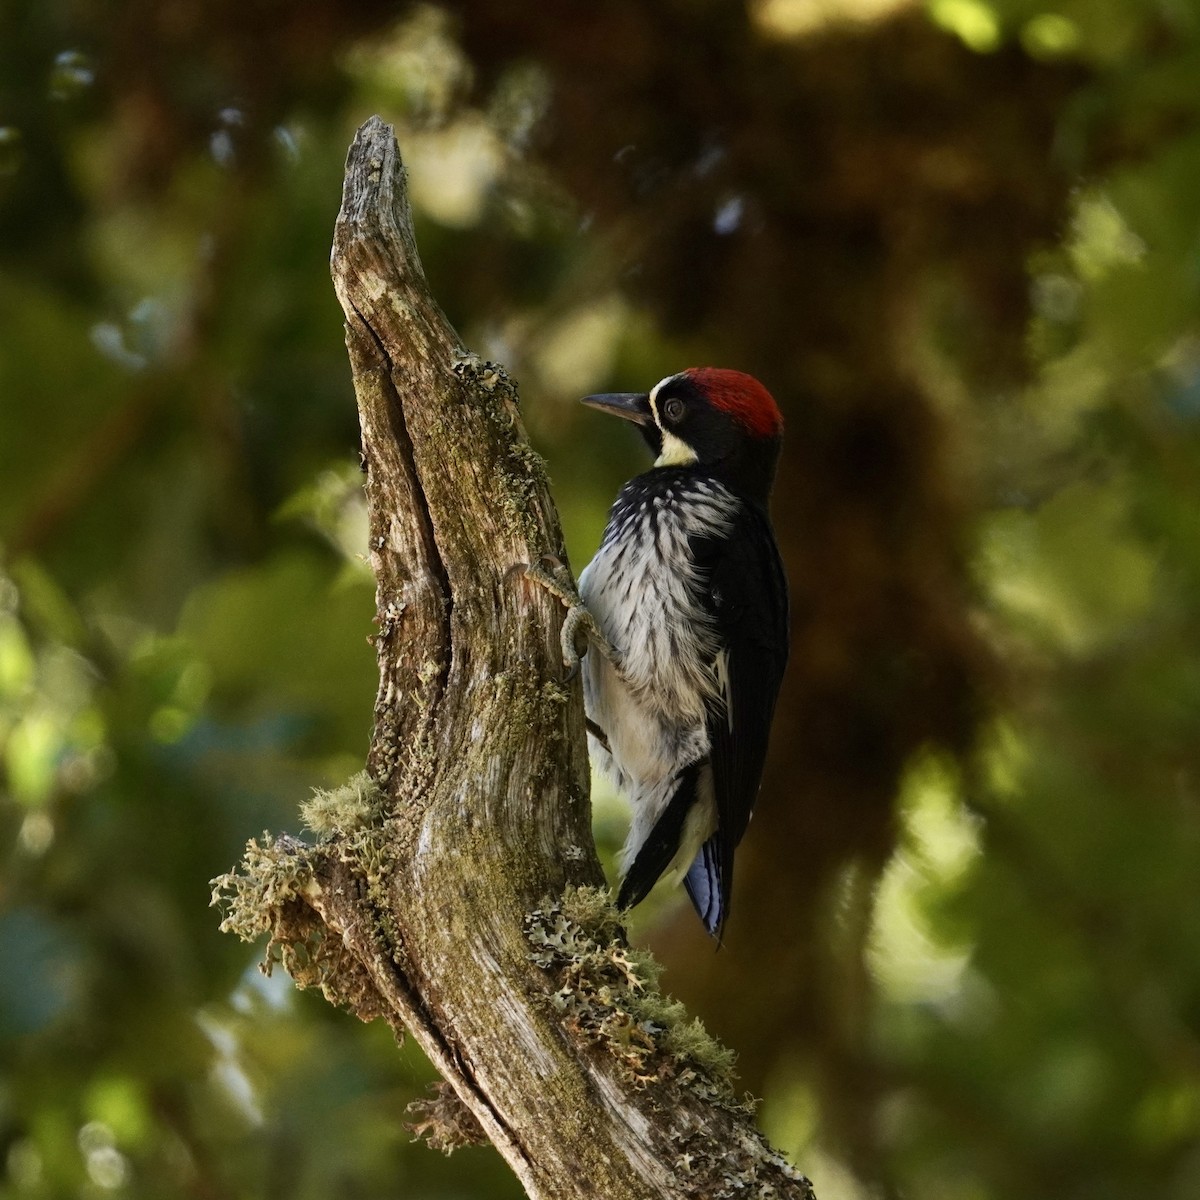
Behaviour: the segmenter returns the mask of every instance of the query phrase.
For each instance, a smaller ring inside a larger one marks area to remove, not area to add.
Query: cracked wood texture
[[[416,251],[404,171],[391,127],[373,117],[359,131],[350,151],[330,265],[341,304],[361,421],[372,565],[377,579],[379,688],[368,768],[383,794],[382,841],[374,880],[356,856],[316,847],[302,895],[328,944],[339,947],[328,992],[408,1029],[534,1198],[574,1197],[813,1196],[807,1181],[767,1148],[746,1115],[710,1099],[683,1076],[633,1079],[610,1049],[564,1019],[551,999],[557,983],[531,959],[526,915],[570,885],[603,885],[591,835],[585,734],[579,685],[564,686],[558,636],[562,615],[558,601],[512,568],[550,553],[563,557],[560,529],[540,462],[527,446],[512,385],[502,371],[465,352],[430,292]]]

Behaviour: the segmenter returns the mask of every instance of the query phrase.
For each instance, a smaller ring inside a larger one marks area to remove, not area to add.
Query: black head
[[[585,397],[582,402],[636,423],[656,458],[656,467],[697,467],[745,494],[765,503],[772,484],[782,437],[782,417],[772,396],[760,382],[745,373],[721,368],[691,368],[661,381],[648,393],[618,393]]]

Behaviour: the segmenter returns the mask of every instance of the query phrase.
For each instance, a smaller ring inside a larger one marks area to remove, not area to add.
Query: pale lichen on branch
[[[662,994],[658,983],[662,969],[650,952],[628,945],[619,913],[607,888],[569,888],[557,902],[548,900],[526,918],[526,934],[532,948],[530,958],[552,976],[556,985],[551,1000],[568,1030],[603,1045],[616,1059],[634,1085],[640,1088],[670,1079],[695,1089],[701,1096],[738,1112],[753,1113],[753,1101],[736,1099],[733,1067],[735,1055],[710,1035],[698,1019],[689,1019],[684,1005]]]
[[[429,1096],[412,1101],[405,1111],[415,1119],[406,1126],[419,1139],[424,1139],[431,1149],[437,1150],[448,1156],[455,1150],[464,1146],[486,1144],[488,1139],[475,1117],[462,1102],[448,1083],[439,1080],[428,1086]]]
[[[513,529],[531,547],[537,546],[542,527],[539,511],[539,500],[548,493],[549,479],[545,460],[533,448],[525,436],[520,416],[518,387],[502,365],[482,359],[473,352],[460,351],[453,358],[453,372],[464,381],[466,398],[476,404],[490,425],[503,488],[504,511]]]

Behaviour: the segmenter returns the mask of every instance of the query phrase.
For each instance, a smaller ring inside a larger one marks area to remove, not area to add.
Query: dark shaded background
[[[517,1187],[488,1149],[443,1159],[407,1141],[402,1110],[431,1077],[417,1054],[255,970],[256,954],[217,932],[206,886],[261,829],[297,829],[296,802],[362,766],[375,687],[355,411],[326,262],[346,145],[372,111],[396,123],[413,178],[424,260],[438,296],[468,342],[519,377],[529,426],[551,469],[577,568],[592,553],[615,487],[643,464],[634,439],[572,403],[588,391],[646,386],[688,364],[752,370],[776,392],[789,426],[774,512],[793,587],[793,651],[761,803],[740,857],[735,915],[720,955],[676,896],[656,897],[633,927],[670,965],[665,982],[736,1048],[766,1129],[813,1177],[822,1200],[1200,1196],[1200,130],[1200,7],[1192,0],[1025,3],[1020,0],[778,0],[541,6],[497,0],[454,6],[0,0],[0,1162],[5,1197],[508,1196]],[[597,835],[607,854],[622,840],[619,803],[596,795]]]

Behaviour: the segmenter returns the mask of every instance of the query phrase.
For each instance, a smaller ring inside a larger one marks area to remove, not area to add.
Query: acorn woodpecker
[[[592,758],[632,803],[632,826],[621,856],[623,879],[617,903],[625,909],[639,903],[661,877],[683,882],[707,931],[719,939],[729,914],[735,849],[746,831],[760,784],[775,705],[788,654],[787,585],[767,509],[781,444],[782,418],[771,393],[752,376],[728,369],[694,368],[665,378],[647,393],[591,395],[583,403],[635,423],[655,456],[654,467],[625,484],[611,510],[600,548],[578,581],[597,652],[586,654],[583,681]]]

